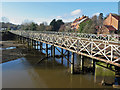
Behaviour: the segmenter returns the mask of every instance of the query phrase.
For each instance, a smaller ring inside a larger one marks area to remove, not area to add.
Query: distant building
[[[71,25],[71,29],[77,30],[78,29],[80,24],[83,22],[87,21],[89,18],[88,17],[83,15],[82,17],[77,18],[73,21]]]
[[[103,26],[99,26],[98,29],[98,34],[112,34],[113,32],[113,34],[117,32],[119,29],[120,31],[120,16],[119,15],[110,13],[108,17],[103,21]]]

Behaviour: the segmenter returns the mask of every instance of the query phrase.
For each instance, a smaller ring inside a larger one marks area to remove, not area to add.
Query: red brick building
[[[120,16],[119,15],[110,13],[108,17],[104,20],[103,25],[104,26],[99,26],[98,29],[98,34],[113,34],[117,32],[119,29],[120,31]]]

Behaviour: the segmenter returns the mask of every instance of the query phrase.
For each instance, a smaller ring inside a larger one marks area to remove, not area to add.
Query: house
[[[103,21],[103,25],[101,26],[99,26],[98,30],[98,34],[112,34],[117,33],[120,29],[120,16],[119,15],[110,13],[108,17]]]
[[[71,29],[76,30],[78,29],[80,24],[83,22],[87,21],[89,18],[88,17],[83,15],[82,17],[77,18],[73,21],[71,25]]]

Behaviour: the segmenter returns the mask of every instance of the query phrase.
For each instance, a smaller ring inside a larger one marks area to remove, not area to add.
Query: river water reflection
[[[54,58],[50,57],[50,58],[44,60],[38,64],[35,63],[39,60],[40,60],[40,57],[38,56],[33,56],[28,54],[24,57],[17,59],[16,60],[7,62],[2,64],[2,84],[3,88],[106,88],[104,87],[112,88],[112,86],[101,86],[100,83],[103,79],[107,82],[109,83],[113,83],[115,80],[115,74],[114,72],[96,65],[95,73],[94,75],[91,73],[81,74],[71,75],[69,71],[70,71],[70,69],[67,65],[67,61],[64,57],[63,60],[64,60],[62,65],[61,63],[61,58]],[[75,63],[77,64],[79,60],[79,56],[77,55],[75,55]],[[86,59],[85,61],[87,66],[87,63],[91,63],[89,62],[91,61]],[[58,53],[56,49],[56,53]],[[45,52],[44,49],[43,52]],[[49,52],[50,54],[50,51]]]

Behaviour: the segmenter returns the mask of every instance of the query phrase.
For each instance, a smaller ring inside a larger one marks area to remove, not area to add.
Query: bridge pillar
[[[18,44],[18,35],[16,35],[16,40]]]
[[[62,57],[61,60],[61,64],[63,64],[63,49],[61,47],[61,53]]]
[[[22,37],[22,44],[24,44],[24,37]]]
[[[42,42],[40,42],[40,52],[42,52]]]
[[[46,44],[46,57],[48,57],[48,44]]]
[[[29,49],[29,38],[27,38],[27,45]]]
[[[31,39],[31,44],[33,49],[33,39]]]
[[[34,39],[34,47],[36,50],[36,41]]]
[[[29,46],[31,50],[31,39],[29,37]]]
[[[23,44],[23,37],[21,35],[21,44]]]
[[[19,43],[21,43],[21,36],[19,36]]]
[[[81,70],[84,71],[84,57],[81,55],[80,54],[81,58],[80,56],[81,61],[80,65],[81,63]]]
[[[51,56],[53,56],[53,46],[51,44]]]
[[[26,46],[28,44],[27,39],[28,38],[25,38]]]
[[[68,51],[67,55],[68,59],[67,63],[67,67],[69,67],[69,56],[70,52]]]
[[[53,46],[53,57],[55,57],[55,46]]]
[[[92,59],[93,71],[93,76],[95,73],[95,66],[96,64],[95,59]]]
[[[34,48],[35,46],[35,51],[36,49],[36,45],[37,47],[36,42],[36,40],[34,40],[35,44]]]
[[[36,44],[37,47],[36,47],[38,51],[38,41],[36,41],[37,46]]]
[[[71,61],[71,74],[74,74],[74,52],[72,52]]]
[[[23,37],[23,45],[25,42],[25,37]]]

